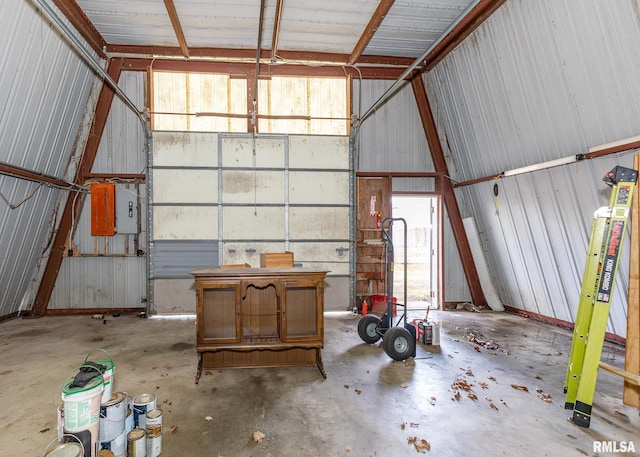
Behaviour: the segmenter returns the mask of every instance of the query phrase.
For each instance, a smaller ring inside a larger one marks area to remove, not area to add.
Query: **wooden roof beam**
[[[165,6],[169,15],[177,39],[183,56],[187,59],[189,56],[189,50],[179,18],[175,5],[173,0],[164,0]]]
[[[53,0],[53,2],[96,53],[102,58],[106,59],[107,57],[105,50],[107,45],[104,39],[79,6],[75,0]]]
[[[284,4],[284,0],[277,0],[276,10],[275,14],[273,31],[271,49],[271,62],[275,62],[277,58],[278,46],[279,37],[281,26],[282,11]]]
[[[358,42],[354,48],[349,58],[348,63],[349,65],[353,65],[358,61],[380,25],[396,0],[381,0],[379,4],[362,34]]]

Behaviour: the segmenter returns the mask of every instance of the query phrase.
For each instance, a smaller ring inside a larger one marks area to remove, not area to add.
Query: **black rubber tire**
[[[388,356],[397,361],[403,361],[412,356],[415,350],[416,341],[408,330],[402,327],[392,327],[385,332],[383,342],[383,349]]]
[[[381,334],[377,330],[380,320],[376,315],[372,314],[369,314],[362,316],[358,323],[358,333],[361,339],[368,344],[372,344],[376,342],[381,338]]]

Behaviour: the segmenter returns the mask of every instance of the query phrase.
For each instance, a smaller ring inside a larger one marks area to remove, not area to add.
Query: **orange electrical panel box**
[[[93,183],[91,186],[91,232],[92,236],[111,236],[115,235],[115,185],[108,183]]]

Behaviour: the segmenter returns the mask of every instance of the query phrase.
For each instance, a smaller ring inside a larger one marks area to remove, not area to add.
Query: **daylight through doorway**
[[[434,289],[437,284],[437,232],[437,197],[429,195],[394,195],[392,197],[392,217],[405,219],[407,226],[407,301],[408,309],[417,310],[430,308],[438,309],[437,299],[438,295]],[[393,227],[392,237],[394,245],[393,294],[400,303],[404,298],[404,229],[402,223],[395,223]]]

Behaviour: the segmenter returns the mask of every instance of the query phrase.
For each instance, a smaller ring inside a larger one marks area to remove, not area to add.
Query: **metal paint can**
[[[125,421],[127,413],[127,408],[126,395],[121,392],[116,392],[111,397],[108,402],[104,403],[100,406],[100,438],[101,442],[110,442],[125,431]]]
[[[156,404],[157,400],[155,394],[144,393],[134,397],[132,404],[132,408],[134,416],[134,427],[138,427],[144,430],[146,427],[146,416],[147,412],[156,409]]]
[[[114,457],[126,457],[126,451],[127,433],[123,431],[119,436],[108,442],[101,442],[101,450],[108,450],[112,452]]]
[[[134,416],[133,412],[130,408],[127,412],[127,415],[125,419],[125,434],[127,434],[132,430],[134,429]]]
[[[67,442],[69,443],[59,444],[53,448],[48,450],[44,455],[44,457],[82,457],[84,453],[83,449],[81,444],[74,442]]]
[[[145,430],[138,428],[134,428],[127,436],[127,457],[146,457],[146,434]]]
[[[62,442],[64,433],[64,403],[63,403],[58,407],[57,412],[57,440],[58,442]]]
[[[146,415],[146,450],[147,454],[146,457],[159,457],[162,451],[162,410],[158,409],[150,410]]]

